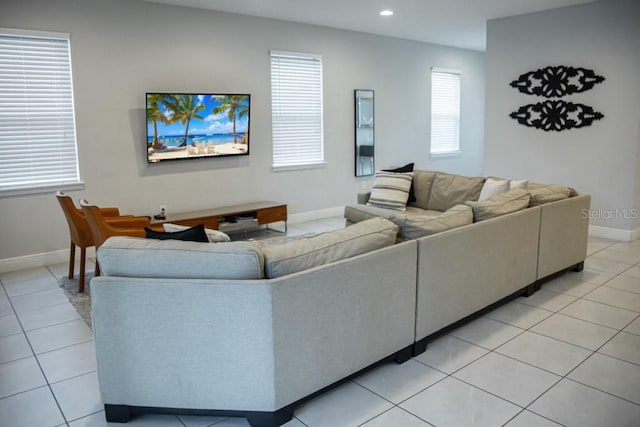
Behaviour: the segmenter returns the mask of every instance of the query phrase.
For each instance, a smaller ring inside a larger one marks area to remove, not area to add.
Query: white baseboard
[[[589,225],[589,235],[595,237],[613,240],[624,241],[632,241],[640,238],[640,227],[633,230],[625,230],[593,225]]]
[[[65,249],[61,250],[55,251],[12,258],[0,260],[0,273],[4,273],[21,270],[40,267],[62,263],[67,263],[69,260],[69,249]],[[91,258],[95,258],[95,251],[93,247],[87,249],[86,253],[87,259]],[[76,266],[79,266],[80,254],[80,249],[76,247]]]
[[[68,262],[69,256],[69,249],[61,250],[12,258],[4,259],[0,260],[0,273],[15,271],[46,266],[49,265]],[[288,222],[290,225],[332,217],[342,217],[344,210],[344,206],[335,207],[289,215]],[[95,257],[95,253],[94,248],[87,248],[87,257],[91,258]],[[75,254],[79,264],[79,248]]]

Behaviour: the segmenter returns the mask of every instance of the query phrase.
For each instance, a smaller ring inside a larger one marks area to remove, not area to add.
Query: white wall
[[[340,30],[127,0],[2,0],[0,27],[69,32],[71,39],[79,160],[85,191],[71,193],[74,198],[84,197],[100,205],[116,205],[126,213],[147,214],[157,212],[159,204],[167,204],[169,213],[260,200],[273,200],[287,202],[292,214],[353,203],[363,181],[369,187],[373,178],[354,178],[354,88],[375,89],[376,115],[376,167],[381,168],[413,161],[419,166],[471,174],[480,174],[484,123],[484,53]],[[147,166],[144,156],[145,132],[144,95],[148,91],[207,91],[251,93],[251,154],[247,157],[178,162]],[[324,66],[325,148],[327,166],[322,169],[287,172],[271,172],[270,80],[268,51],[272,49],[323,54]],[[0,199],[0,261],[68,248],[68,233],[61,211],[52,194]],[[428,159],[430,89],[429,72],[432,65],[462,69],[462,156],[434,161]]]
[[[640,139],[640,3],[636,0],[602,0],[584,5],[489,21],[488,26],[486,62],[486,113],[484,159],[484,173],[519,178],[530,178],[539,182],[565,183],[592,195],[592,211],[597,217],[590,224],[613,229],[612,234],[631,236],[634,229],[640,227],[640,220],[615,214],[624,212],[633,217],[631,210],[639,208],[638,151]],[[566,65],[589,68],[607,79],[589,91],[569,96],[567,100],[587,104],[606,116],[591,126],[559,132],[548,132],[522,126],[508,116],[522,105],[538,102],[544,98],[522,94],[508,84],[519,75],[549,65]]]

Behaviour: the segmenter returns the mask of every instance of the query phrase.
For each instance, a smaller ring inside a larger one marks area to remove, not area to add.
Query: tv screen
[[[249,138],[250,94],[162,93],[146,93],[147,146],[147,163],[155,163],[168,160],[249,155]]]

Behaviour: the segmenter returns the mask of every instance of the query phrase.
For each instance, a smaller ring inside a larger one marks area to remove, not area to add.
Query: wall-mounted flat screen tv
[[[147,163],[154,163],[170,160],[249,155],[250,94],[160,93],[146,93],[147,147]]]

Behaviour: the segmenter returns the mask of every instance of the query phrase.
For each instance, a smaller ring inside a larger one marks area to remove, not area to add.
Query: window
[[[296,168],[324,164],[323,131],[322,58],[317,55],[271,51],[272,121],[273,155],[273,167],[277,169]]]
[[[430,152],[432,156],[456,154],[460,152],[459,137],[460,107],[460,71],[433,67],[431,71],[432,88],[431,103],[431,145]]]
[[[79,187],[80,182],[77,159],[69,35],[63,34],[0,29],[0,128],[0,195],[9,195],[48,191],[54,189]]]

